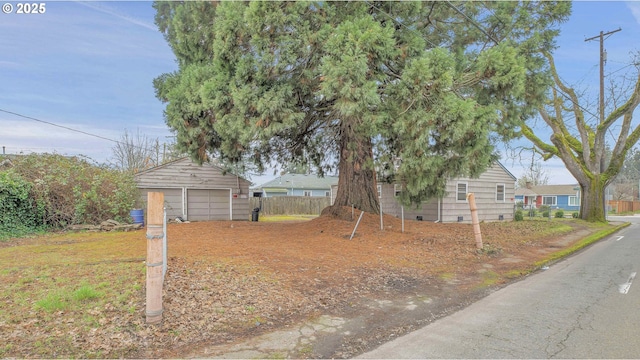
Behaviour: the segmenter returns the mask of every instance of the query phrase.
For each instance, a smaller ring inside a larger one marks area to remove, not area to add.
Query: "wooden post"
[[[475,202],[475,198],[473,193],[468,193],[467,196],[471,212],[472,222],[473,225],[476,244],[476,248],[479,250],[483,249],[482,237],[480,227],[477,211],[477,207]]]
[[[361,211],[360,215],[351,235],[349,240],[352,240],[355,234],[357,228],[364,214],[364,211]]]
[[[147,255],[146,264],[147,268],[146,275],[146,323],[153,324],[159,323],[162,319],[163,308],[162,301],[163,246],[162,242],[163,236],[164,206],[164,194],[160,192],[148,192],[147,223]]]
[[[380,207],[380,230],[384,230],[383,219],[382,203],[382,199],[380,196],[380,203],[379,201]]]

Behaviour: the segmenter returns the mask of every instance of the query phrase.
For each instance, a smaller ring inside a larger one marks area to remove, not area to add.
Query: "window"
[[[303,191],[303,196],[310,196],[308,197],[312,196],[312,192],[307,190]]]
[[[400,196],[402,189],[402,185],[400,184],[394,184],[394,194],[396,197]]]
[[[568,199],[568,205],[571,206],[579,206],[579,198],[576,196],[569,196]]]
[[[377,185],[377,190],[378,198],[381,198],[382,196],[381,197],[382,193],[382,185],[380,184]]]
[[[557,200],[556,196],[543,196],[543,201],[542,203],[543,205],[556,206],[557,202],[556,200]]]
[[[325,195],[326,197],[330,197],[331,196],[331,192],[329,191],[325,191]]]
[[[496,187],[496,201],[499,202],[504,202],[505,200],[505,185],[503,184],[497,184]]]
[[[462,201],[466,202],[467,198],[467,183],[457,183],[457,193],[456,200],[458,201]]]

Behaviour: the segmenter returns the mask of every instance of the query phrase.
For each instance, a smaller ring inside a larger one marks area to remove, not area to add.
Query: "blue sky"
[[[165,125],[162,113],[164,105],[155,98],[152,82],[155,77],[177,68],[172,52],[154,24],[155,12],[150,1],[94,2],[46,1],[46,12],[42,14],[15,14],[17,2],[3,1],[14,6],[10,14],[0,13],[0,146],[4,146],[6,153],[54,152],[71,155],[82,154],[102,163],[108,160],[115,143],[8,113],[12,112],[111,139],[119,139],[126,129],[134,133],[138,130],[150,138],[168,141],[171,133]],[[571,85],[579,85],[593,100],[593,113],[597,113],[599,45],[597,41],[585,42],[585,38],[598,35],[600,31],[622,30],[605,40],[608,58],[605,74],[620,75],[625,73],[624,67],[632,62],[631,53],[640,49],[637,44],[640,37],[640,2],[574,2],[573,13],[569,22],[564,24],[555,58],[562,77]],[[563,184],[576,182],[558,159],[542,163],[551,183]],[[517,178],[524,170],[518,161],[505,158],[501,161]],[[261,183],[274,177],[268,175],[251,178],[255,183]]]

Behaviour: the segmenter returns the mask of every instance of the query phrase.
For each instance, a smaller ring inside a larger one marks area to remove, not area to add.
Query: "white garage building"
[[[143,171],[135,175],[135,180],[140,191],[140,197],[139,206],[146,210],[147,192],[163,192],[168,219],[174,219],[178,217],[191,221],[226,220],[249,220],[250,216],[249,201],[248,195],[250,182],[234,174],[226,173],[218,166],[206,163],[201,166],[187,158],[183,158]]]

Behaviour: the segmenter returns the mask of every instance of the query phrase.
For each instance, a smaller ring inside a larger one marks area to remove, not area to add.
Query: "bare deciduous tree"
[[[516,186],[519,188],[525,188],[528,182],[533,186],[543,185],[547,185],[549,181],[549,178],[541,164],[541,159],[538,157],[536,152],[534,151],[531,156],[531,161],[524,174],[517,181]]]
[[[150,139],[138,130],[134,136],[125,129],[125,131],[121,138],[112,149],[113,154],[111,159],[110,164],[121,170],[126,171],[138,172],[150,168],[159,164],[159,158],[157,148],[158,141]]]

